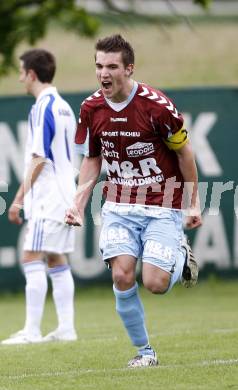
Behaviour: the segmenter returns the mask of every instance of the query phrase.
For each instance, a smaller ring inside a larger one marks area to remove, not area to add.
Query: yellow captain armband
[[[163,140],[169,149],[174,151],[178,150],[185,145],[188,141],[188,137],[187,130],[183,128],[168,138]]]

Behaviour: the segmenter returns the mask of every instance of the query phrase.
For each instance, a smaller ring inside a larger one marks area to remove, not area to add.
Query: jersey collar
[[[125,101],[118,103],[113,102],[110,100],[106,98],[105,99],[107,103],[113,110],[117,112],[121,111],[127,106],[128,106],[131,101],[134,97],[138,88],[138,84],[135,80],[133,86],[131,93]]]
[[[55,94],[57,91],[56,87],[50,86],[52,87],[48,87],[42,90],[38,96],[36,100],[37,104],[42,98],[43,97],[51,94]]]

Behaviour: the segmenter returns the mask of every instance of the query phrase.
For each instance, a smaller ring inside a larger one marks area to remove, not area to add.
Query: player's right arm
[[[22,183],[19,188],[11,205],[8,210],[8,218],[10,222],[19,225],[21,225],[23,221],[22,217],[20,217],[20,211],[23,207],[24,191],[24,186]]]
[[[78,186],[75,198],[73,207],[66,211],[65,219],[65,223],[69,225],[78,226],[82,226],[84,219],[84,211],[87,204],[92,191],[97,182],[101,169],[102,160],[101,155],[97,157],[84,157],[81,165],[79,177]]]
[[[84,211],[92,191],[96,184],[101,171],[102,160],[101,153],[101,144],[97,135],[93,131],[93,126],[92,121],[94,113],[93,110],[91,112],[87,104],[83,102],[81,106],[80,114],[75,138],[75,142],[79,153],[85,155],[81,164],[76,195],[73,207],[66,211],[65,221],[68,225],[81,226],[83,225],[84,217]]]

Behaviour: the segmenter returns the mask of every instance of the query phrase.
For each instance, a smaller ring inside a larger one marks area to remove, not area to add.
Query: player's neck
[[[47,88],[52,87],[52,84],[48,83],[43,83],[37,82],[34,86],[33,91],[32,89],[32,94],[37,100],[38,96],[42,93],[41,92]]]
[[[114,103],[120,103],[126,101],[130,95],[133,89],[134,85],[134,80],[130,79],[129,79],[127,84],[126,84],[121,92],[116,96],[111,99],[108,100],[110,100]]]

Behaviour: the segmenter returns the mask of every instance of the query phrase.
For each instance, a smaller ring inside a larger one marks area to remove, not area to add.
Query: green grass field
[[[140,288],[147,315],[147,321],[151,343],[157,351],[160,361],[160,367],[144,369],[126,369],[127,361],[136,353],[135,349],[131,346],[114,308],[114,300],[111,288],[105,287],[78,288],[76,299],[76,321],[79,337],[78,342],[15,346],[0,346],[0,390],[47,390],[51,389],[68,390],[84,389],[103,390],[145,390],[149,389],[180,390],[238,389],[238,355],[237,351],[238,319],[237,305],[238,287],[237,282],[219,282],[212,280],[199,284],[195,289],[187,290],[180,286],[174,288],[167,296],[154,296]],[[22,327],[24,316],[24,300],[22,295],[1,296],[0,303],[1,320],[0,335],[1,340]],[[43,332],[46,333],[55,327],[56,321],[52,301],[48,299],[43,325]]]
[[[183,23],[172,25],[159,24],[155,26],[147,24],[117,25],[113,26],[107,25],[102,26],[98,36],[93,39],[79,37],[72,33],[66,32],[57,28],[52,28],[44,40],[39,41],[36,46],[45,48],[52,51],[56,55],[58,66],[55,83],[60,91],[67,92],[79,92],[98,89],[95,73],[94,58],[94,44],[98,37],[103,37],[110,34],[119,32],[129,40],[135,49],[136,58],[134,78],[159,88],[167,88],[195,86],[210,86],[219,85],[236,86],[238,77],[237,57],[234,53],[234,48],[237,47],[238,25],[237,20],[232,21],[216,22],[192,23],[192,30],[187,24]],[[24,94],[25,90],[18,80],[18,72],[12,72],[9,76],[0,79],[0,95]],[[25,50],[30,47],[26,45],[20,45],[16,54],[16,59]]]

